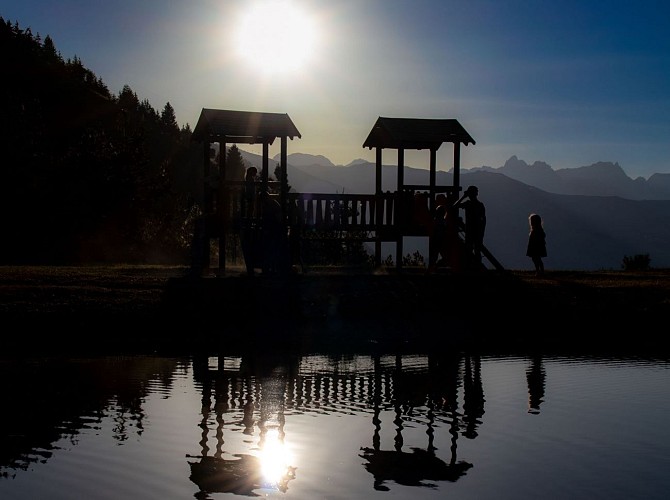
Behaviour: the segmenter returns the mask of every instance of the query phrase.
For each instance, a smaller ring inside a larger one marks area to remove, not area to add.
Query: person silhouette
[[[433,272],[439,267],[446,266],[453,271],[461,271],[460,263],[462,250],[460,237],[458,235],[458,211],[452,197],[441,194],[436,197],[436,205],[432,228],[432,236],[434,241],[433,250],[428,271]]]
[[[529,223],[530,229],[527,246],[526,255],[531,258],[535,268],[536,275],[540,275],[544,273],[544,268],[543,257],[547,257],[546,240],[546,235],[543,226],[543,222],[541,216],[533,212],[529,217]]]
[[[257,251],[257,238],[254,237],[257,231],[256,224],[257,195],[256,184],[258,171],[256,167],[251,166],[246,170],[241,201],[241,230],[240,235],[242,250],[248,275],[253,277]]]
[[[475,186],[469,186],[462,196],[453,207],[459,208],[463,208],[465,212],[465,245],[468,257],[473,257],[475,268],[479,268],[482,261],[482,256],[483,241],[486,225],[486,217],[485,204],[478,199],[479,189]]]
[[[256,185],[258,171],[256,167],[252,166],[246,170],[244,182],[244,187],[242,201],[242,216],[248,219],[252,218],[255,216],[257,200]]]

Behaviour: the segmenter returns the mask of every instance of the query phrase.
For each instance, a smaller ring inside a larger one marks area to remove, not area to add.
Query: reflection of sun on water
[[[303,69],[312,57],[317,40],[314,19],[287,0],[258,1],[246,11],[235,25],[236,33],[234,44],[240,58],[263,72],[271,74]]]
[[[261,467],[261,473],[266,483],[274,485],[284,482],[292,476],[294,468],[291,465],[293,459],[286,445],[280,439],[278,430],[274,429],[269,429],[265,437],[264,443],[259,456]]]

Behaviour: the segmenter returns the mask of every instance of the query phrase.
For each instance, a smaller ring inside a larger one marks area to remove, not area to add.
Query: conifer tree
[[[244,179],[246,170],[245,166],[245,162],[236,144],[232,144],[228,150],[226,161],[226,170],[227,168],[226,176],[227,180],[240,181]]]

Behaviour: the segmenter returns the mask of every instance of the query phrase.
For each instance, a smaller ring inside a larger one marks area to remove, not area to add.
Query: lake
[[[0,436],[0,495],[1,499],[156,499],[260,497],[294,499],[444,498],[463,499],[667,499],[670,488],[670,363],[667,359],[544,355],[502,356],[457,351],[433,353],[299,354],[268,352],[243,355],[230,353],[174,355],[54,356],[23,356],[0,360],[3,391]]]

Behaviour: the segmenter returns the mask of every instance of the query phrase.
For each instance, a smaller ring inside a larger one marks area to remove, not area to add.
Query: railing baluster
[[[359,212],[358,208],[359,204],[357,200],[351,198],[349,211],[351,218],[351,225],[355,228],[359,226]]]
[[[317,227],[323,226],[324,224],[324,219],[322,211],[322,202],[323,200],[319,197],[316,201],[316,218],[315,222]]]
[[[386,211],[384,224],[388,226],[392,226],[393,224],[393,213],[395,197],[390,196],[385,199],[386,203],[386,207],[385,205]]]
[[[315,225],[314,210],[314,202],[312,198],[311,197],[308,201],[307,212],[307,218],[308,218],[307,222],[308,226],[312,227]]]
[[[370,203],[369,207],[370,209],[369,213],[370,221],[369,219],[369,224],[371,228],[374,228],[376,224],[376,214],[377,198],[375,197],[370,199]]]
[[[331,228],[333,227],[334,223],[333,206],[337,199],[334,200],[330,199],[324,199],[324,220],[326,227]]]
[[[367,201],[366,199],[362,199],[360,203],[360,224],[364,229],[367,225],[366,216],[367,215],[366,211],[367,207]]]
[[[335,227],[340,227],[341,223],[341,206],[342,200],[338,197],[336,197],[334,203],[332,204],[329,203],[327,207],[332,208],[332,214],[331,212],[332,222]]]

